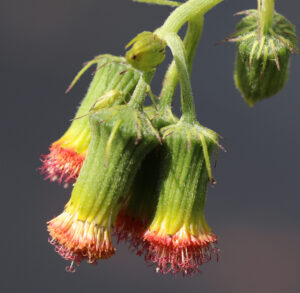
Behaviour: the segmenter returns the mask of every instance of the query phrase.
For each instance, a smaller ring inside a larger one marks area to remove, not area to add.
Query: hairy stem
[[[197,46],[202,35],[204,18],[202,14],[189,21],[188,28],[184,41],[185,49],[186,47],[187,60],[187,64],[189,73],[191,74],[192,65]],[[159,108],[164,109],[170,107],[174,96],[178,81],[178,74],[175,61],[173,61],[169,67],[165,77],[162,90],[160,95]]]
[[[153,72],[146,72],[141,76],[137,85],[129,102],[128,105],[132,107],[137,109],[141,109],[142,107],[147,94],[148,89],[149,91],[149,86],[151,82],[152,78],[154,74],[154,70]]]
[[[170,32],[177,33],[182,26],[187,22],[197,16],[203,15],[209,10],[224,0],[190,0],[180,6],[172,12],[163,25],[159,30],[163,33]]]
[[[164,36],[164,38],[166,41],[172,52],[178,73],[181,87],[181,93],[182,115],[182,120],[192,123],[196,120],[195,109],[191,85],[187,63],[185,49],[184,45],[182,41],[176,33],[169,33]]]
[[[260,0],[259,2],[259,6],[261,2],[261,8],[258,10],[261,11],[261,35],[269,33],[268,32],[270,27],[271,27],[274,15],[275,0]]]

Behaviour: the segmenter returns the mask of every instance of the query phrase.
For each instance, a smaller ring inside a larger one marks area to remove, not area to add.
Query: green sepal
[[[160,140],[159,134],[153,127],[147,117],[143,112],[125,105],[117,106],[97,112],[91,114],[89,119],[91,128],[92,136],[87,155],[78,178],[74,187],[68,209],[76,210],[80,220],[96,221],[96,223],[103,225],[115,218],[122,203],[125,199],[136,173],[139,168],[142,161],[147,154],[159,144]]]
[[[289,65],[290,53],[298,51],[297,46],[298,42],[294,26],[283,16],[277,13],[274,14],[273,21],[267,32],[260,34],[260,25],[257,10],[249,10],[246,15],[237,25],[237,31],[229,41],[233,41],[237,42],[237,51],[234,78],[237,89],[239,90],[249,106],[253,106],[256,102],[274,95],[284,87],[289,75]]]

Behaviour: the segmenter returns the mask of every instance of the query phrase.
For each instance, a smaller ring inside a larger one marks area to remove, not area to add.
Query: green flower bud
[[[251,10],[244,12],[248,15],[242,19],[237,25],[237,31],[232,39],[228,40],[237,42],[237,53],[234,77],[236,86],[248,104],[252,106],[257,102],[263,99],[270,97],[274,95],[283,88],[288,78],[289,72],[289,63],[290,53],[297,51],[297,37],[295,31],[295,27],[283,16],[277,13],[274,14],[272,22],[268,28],[261,31],[261,22],[257,10]]]
[[[127,44],[126,48],[132,46],[130,50],[126,53],[126,58],[127,62],[131,64],[134,67],[140,70],[145,72],[154,70],[158,65],[162,63],[165,57],[165,53],[166,43],[151,32],[143,32],[135,37],[132,41]]]
[[[93,79],[89,87],[86,95],[82,101],[74,118],[69,128],[61,138],[50,145],[50,152],[42,158],[43,165],[41,168],[41,172],[52,181],[64,182],[66,186],[70,183],[74,182],[78,176],[87,152],[91,137],[89,121],[89,114],[92,109],[97,110],[100,108],[109,107],[129,100],[129,98],[140,78],[141,73],[126,62],[125,58],[106,54],[96,57],[85,65],[81,71],[77,75],[69,87],[68,91],[72,88],[83,74],[93,65],[97,66]]]

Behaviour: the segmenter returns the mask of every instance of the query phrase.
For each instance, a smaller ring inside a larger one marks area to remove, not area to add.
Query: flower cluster
[[[218,238],[206,221],[205,210],[207,185],[216,183],[212,177],[211,160],[215,150],[222,149],[217,134],[197,121],[190,78],[195,50],[202,34],[204,14],[223,0],[189,0],[183,4],[172,1],[158,1],[154,3],[179,6],[156,31],[139,33],[127,46],[125,57],[119,57],[107,54],[98,56],[86,64],[71,84],[68,91],[73,87],[83,73],[92,66],[96,65],[95,74],[87,92],[69,128],[64,135],[50,146],[50,152],[42,157],[41,173],[53,182],[64,183],[66,188],[72,182],[73,188],[70,198],[61,214],[48,222],[49,242],[60,256],[71,262],[66,271],[75,271],[75,264],[79,265],[83,261],[94,264],[100,260],[112,257],[116,252],[113,242],[114,235],[117,243],[121,241],[128,243],[131,250],[144,257],[146,262],[155,266],[157,272],[194,276],[206,262],[219,259]],[[254,38],[253,30],[258,29],[257,21],[261,14],[251,10],[246,12],[248,16],[239,24],[239,30],[236,82],[250,105],[264,97],[268,89],[268,82],[261,84],[258,77],[270,75],[276,69],[270,58],[275,56],[275,62],[284,65],[287,61],[285,42],[294,42],[294,28],[278,14],[273,14],[272,22],[263,30],[258,43]],[[168,45],[174,58],[166,73],[159,98],[151,92],[151,82],[158,66],[164,61]],[[182,112],[180,118],[174,115],[171,107],[178,81],[180,83]],[[178,35],[178,31],[187,21],[188,27],[184,41]],[[279,36],[282,31],[290,32],[290,39],[284,39]],[[250,53],[244,45],[245,41],[254,43]],[[147,94],[152,100],[152,106],[144,106]],[[277,46],[272,48],[273,37],[278,39]],[[253,80],[249,90],[247,78]],[[283,45],[285,52],[276,53]],[[282,77],[280,88],[286,78]],[[258,60],[263,55],[263,64]],[[246,62],[250,57],[250,65]]]

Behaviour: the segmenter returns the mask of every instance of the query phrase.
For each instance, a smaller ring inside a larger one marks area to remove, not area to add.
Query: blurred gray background
[[[36,0],[0,0],[0,29],[1,157],[1,219],[1,292],[162,292],[261,293],[300,293],[300,249],[299,187],[300,143],[299,129],[300,121],[300,56],[292,56],[290,78],[284,90],[271,99],[258,104],[251,110],[235,89],[232,76],[234,65],[235,46],[231,43],[215,47],[216,43],[232,32],[239,17],[232,16],[235,12],[256,7],[256,0],[227,0],[207,14],[203,37],[196,56],[192,78],[199,121],[226,137],[222,143],[228,150],[227,154],[221,153],[214,175],[219,184],[209,189],[206,213],[208,222],[220,238],[221,258],[219,262],[203,266],[203,274],[190,278],[157,275],[153,268],[147,266],[142,258],[130,253],[125,245],[119,246],[116,256],[95,266],[83,263],[75,274],[65,273],[65,266],[69,265],[57,255],[47,241],[46,221],[61,212],[72,191],[43,180],[36,170],[40,166],[39,155],[46,152],[50,143],[59,138],[68,126],[79,102],[85,93],[91,76],[87,73],[68,95],[63,94],[69,83],[84,62],[101,53],[123,54],[126,42],[143,30],[152,30],[159,26],[170,12],[170,8],[134,3],[129,0]],[[300,0],[277,0],[277,9],[295,24],[300,32]],[[165,64],[154,80],[154,92],[158,93]],[[179,113],[178,97],[174,107]]]

